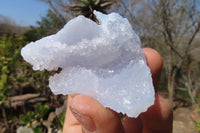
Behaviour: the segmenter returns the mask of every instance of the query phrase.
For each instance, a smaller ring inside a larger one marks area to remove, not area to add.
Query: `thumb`
[[[123,128],[119,115],[115,112],[109,109],[103,107],[99,102],[92,98],[88,96],[84,95],[78,95],[74,97],[70,105],[70,109],[72,113],[79,123],[81,124],[82,128],[85,133],[93,133],[91,132],[100,133],[123,133]]]

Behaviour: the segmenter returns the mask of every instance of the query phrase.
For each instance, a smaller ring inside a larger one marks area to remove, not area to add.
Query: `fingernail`
[[[95,131],[95,125],[92,119],[88,116],[83,115],[81,114],[70,106],[70,109],[71,111],[74,116],[82,126],[84,131],[88,132],[92,132]]]

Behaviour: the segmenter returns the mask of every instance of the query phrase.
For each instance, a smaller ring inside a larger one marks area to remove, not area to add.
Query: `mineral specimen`
[[[62,67],[62,71],[58,74],[56,74],[49,79],[49,85],[53,93],[67,95],[65,94],[77,93],[84,94],[92,97],[99,101],[103,106],[108,107],[118,112],[126,113],[130,117],[137,117],[141,112],[145,112],[154,102],[155,96],[150,70],[146,64],[146,61],[141,46],[140,39],[133,30],[127,19],[122,17],[116,13],[112,13],[107,15],[94,11],[95,14],[100,23],[99,25],[83,16],[79,16],[71,20],[57,33],[43,38],[35,42],[28,43],[21,51],[21,54],[26,61],[33,65],[33,70],[41,70],[45,69],[50,70],[55,70]]]

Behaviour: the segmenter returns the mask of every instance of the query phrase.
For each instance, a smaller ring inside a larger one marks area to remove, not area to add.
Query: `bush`
[[[24,90],[27,92],[39,92],[43,95],[51,94],[51,93],[48,87],[48,78],[52,72],[48,72],[44,70],[43,72],[37,71],[33,71],[31,65],[25,62],[22,58],[20,54],[21,48],[29,42],[25,41],[25,37],[23,36],[12,35],[8,36],[9,35],[5,35],[0,37],[0,105],[6,100],[8,96],[22,94]]]
[[[20,66],[22,59],[21,61],[20,53],[21,47],[27,42],[25,42],[23,37],[14,35],[8,36],[5,35],[0,38],[0,105],[5,101],[7,96],[8,96],[11,89],[16,87],[19,85],[18,81],[21,85],[25,85],[29,82],[23,78],[22,79],[21,70],[20,72],[21,66]],[[24,82],[20,82],[22,80]]]

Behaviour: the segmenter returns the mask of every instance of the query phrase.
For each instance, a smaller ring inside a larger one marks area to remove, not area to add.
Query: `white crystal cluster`
[[[146,64],[146,61],[141,46],[140,39],[133,30],[127,19],[122,17],[118,13],[113,13],[106,15],[99,12],[94,12],[100,23],[99,25],[83,16],[79,16],[71,20],[57,33],[53,35],[45,37],[35,42],[28,43],[21,51],[21,54],[26,61],[33,65],[33,70],[41,70],[45,69],[50,70],[55,70],[62,67],[62,71],[58,74],[56,74],[49,79],[49,86],[54,94],[68,94],[77,93],[89,95],[99,101],[103,105],[112,109],[118,112],[126,113],[130,117],[137,117],[141,112],[145,112],[154,102],[155,94],[150,71]]]

